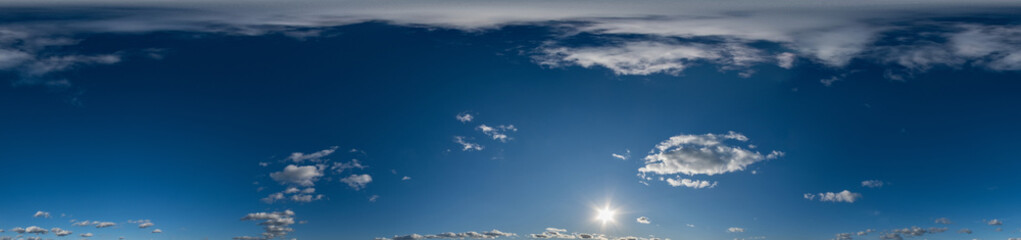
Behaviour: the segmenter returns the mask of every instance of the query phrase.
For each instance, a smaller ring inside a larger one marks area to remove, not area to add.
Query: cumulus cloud
[[[143,219],[139,220],[129,220],[128,223],[137,224],[138,224],[138,228],[146,228],[154,226],[154,223],[147,219]]]
[[[952,221],[945,217],[941,217],[934,220],[935,223],[942,224],[952,224]]]
[[[154,233],[161,233],[164,232],[160,229],[155,229],[151,232]]]
[[[967,228],[964,228],[957,231],[959,233],[969,234],[973,233],[973,231]]]
[[[853,203],[862,197],[861,193],[854,193],[847,190],[835,193],[833,192],[829,192],[814,194],[808,193],[804,194],[804,198],[810,200],[814,200],[818,198],[819,201],[830,202],[842,202]]]
[[[484,147],[476,143],[467,142],[464,136],[454,136],[454,142],[460,144],[462,147],[462,151],[479,151],[483,149]]]
[[[991,226],[996,226],[1003,225],[1003,222],[997,219],[994,219],[986,221],[987,224]]]
[[[512,139],[505,133],[510,132],[516,132],[518,129],[513,125],[499,125],[494,127],[482,124],[476,128],[484,134],[491,137],[494,141],[495,140],[502,142],[506,142]]]
[[[677,174],[696,175],[700,174],[709,176],[745,170],[749,165],[765,160],[778,158],[785,153],[776,151],[765,154],[747,149],[737,143],[750,141],[747,137],[739,133],[731,132],[725,134],[683,135],[674,136],[656,145],[654,149],[644,159],[646,164],[638,169],[640,178],[651,180],[646,174],[672,175]],[[702,181],[676,178],[661,178],[662,181],[666,181],[673,186],[683,186],[695,188],[703,188],[716,186],[715,182]]]
[[[32,234],[45,234],[49,233],[49,230],[35,226],[30,226],[26,228],[16,227],[10,230],[12,231],[21,234],[27,234],[25,233]]]
[[[643,216],[640,217],[635,220],[639,223],[646,224],[650,224],[651,222],[647,217]]]
[[[749,140],[746,136],[732,131],[726,134],[678,135],[658,144],[650,154],[645,157],[646,165],[638,170],[643,173],[670,174],[685,174],[690,175],[703,174],[709,176],[744,170],[748,166],[757,162],[782,156],[782,152],[774,151],[768,154],[764,154],[746,149],[736,145],[729,145],[725,142],[732,141],[745,142]]]
[[[295,223],[294,219],[295,213],[290,210],[288,210],[277,212],[264,212],[250,213],[240,219],[243,221],[263,221],[258,224],[263,226],[264,231],[259,237],[245,236],[234,237],[233,239],[238,240],[270,239],[282,237],[293,231],[293,229],[289,227]]]
[[[324,175],[321,169],[315,166],[298,166],[293,164],[285,167],[282,171],[271,173],[269,177],[283,184],[294,184],[302,186],[313,186],[318,179]]]
[[[457,120],[463,123],[471,122],[474,118],[474,116],[468,113],[461,113],[455,116]]]
[[[359,190],[365,188],[367,184],[373,180],[369,174],[353,174],[340,180],[345,183],[352,188]]]
[[[94,234],[92,233],[83,233],[78,236],[85,238],[86,238],[94,236]]]
[[[607,237],[601,234],[577,233],[567,233],[567,230],[558,228],[548,227],[545,232],[541,233],[534,234],[530,234],[529,237],[539,239],[608,239]]]
[[[322,158],[326,157],[334,153],[339,147],[337,146],[332,146],[330,148],[311,153],[306,154],[306,153],[297,152],[293,152],[287,159],[296,163],[301,163],[305,161],[317,162],[321,162]]]
[[[35,218],[51,218],[51,214],[48,212],[41,211],[37,211],[33,216]]]
[[[737,227],[729,227],[727,231],[732,233],[741,232],[745,232],[745,229]]]
[[[459,233],[450,232],[428,235],[412,234],[400,236],[395,236],[391,238],[374,238],[377,240],[407,240],[430,239],[492,239],[502,237],[516,236],[516,234],[503,232],[495,229],[494,230],[481,232],[481,233],[472,231]]]
[[[669,185],[676,187],[682,186],[696,189],[709,188],[714,188],[717,184],[717,182],[711,182],[704,180],[694,180],[685,178],[681,179],[667,178],[666,180]]]
[[[863,187],[874,188],[878,188],[884,186],[885,183],[883,181],[877,180],[864,180],[866,181],[862,181],[861,184]]]
[[[112,222],[93,222],[94,226],[97,228],[104,228],[116,226],[116,223]]]
[[[60,228],[52,228],[50,231],[54,233],[56,236],[60,237],[69,235],[73,234],[71,231],[62,229]]]

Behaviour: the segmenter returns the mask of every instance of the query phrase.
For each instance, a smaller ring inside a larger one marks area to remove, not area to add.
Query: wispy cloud
[[[804,198],[809,200],[813,200],[818,199],[819,201],[830,202],[842,202],[853,203],[858,200],[862,198],[862,194],[858,193],[851,192],[847,190],[842,190],[844,191],[833,193],[835,192],[827,192],[815,194],[809,193],[804,194]]]

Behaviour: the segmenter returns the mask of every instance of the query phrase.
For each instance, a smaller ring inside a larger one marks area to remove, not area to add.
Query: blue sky
[[[1021,29],[1016,2],[990,1],[963,6],[948,2],[897,1],[817,4],[805,1],[763,2],[523,2],[301,2],[287,5],[258,1],[238,3],[70,1],[10,2],[0,12],[0,86],[0,192],[0,239],[538,239],[936,239],[1016,240],[1021,234],[1016,153],[1021,82]]]

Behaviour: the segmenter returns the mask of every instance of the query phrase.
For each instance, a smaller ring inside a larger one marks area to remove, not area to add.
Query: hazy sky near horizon
[[[962,4],[952,1],[491,1],[177,1],[46,1],[0,1],[0,82],[0,151],[0,240],[71,239],[689,239],[934,239],[1017,240],[1021,235],[1017,155],[1021,96],[1021,4],[1015,1],[985,1]]]

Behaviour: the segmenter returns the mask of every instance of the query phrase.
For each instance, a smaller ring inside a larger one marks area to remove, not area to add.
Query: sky
[[[709,1],[192,1],[46,0],[42,1],[0,1],[0,151],[0,240],[86,239],[385,240],[443,239],[828,240],[1021,240],[1018,162],[1021,74],[1021,3],[1014,1]]]

